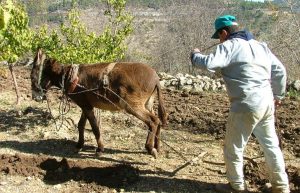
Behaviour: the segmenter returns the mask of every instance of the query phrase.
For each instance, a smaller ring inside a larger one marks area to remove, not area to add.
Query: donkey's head
[[[46,56],[42,51],[41,49],[38,49],[34,59],[32,68],[31,73],[31,84],[32,94],[32,98],[37,101],[42,101],[44,98],[45,100],[45,94],[50,84],[50,79],[45,76],[44,68],[46,60]]]

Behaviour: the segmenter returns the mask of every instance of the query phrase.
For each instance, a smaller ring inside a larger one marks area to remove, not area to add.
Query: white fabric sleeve
[[[195,53],[193,57],[193,64],[197,67],[208,70],[212,72],[215,72],[215,70],[220,68],[224,67],[230,63],[230,61],[232,50],[230,47],[231,47],[231,42],[229,41],[227,41],[222,44],[218,45],[216,50],[215,52],[208,55],[204,55],[200,53]]]
[[[280,100],[283,99],[286,91],[286,81],[287,79],[286,70],[284,66],[279,60],[273,53],[270,53],[270,57],[272,62],[271,71],[271,84],[273,92],[274,97],[276,100]]]

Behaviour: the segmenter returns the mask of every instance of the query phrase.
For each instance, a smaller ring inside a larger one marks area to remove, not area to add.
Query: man
[[[197,48],[192,51],[191,58],[193,66],[198,67],[212,71],[220,70],[224,80],[231,105],[228,121],[226,127],[226,133],[224,145],[224,157],[226,168],[226,174],[229,184],[218,184],[216,188],[218,192],[247,192],[247,188],[244,180],[243,169],[243,151],[252,133],[255,135],[263,150],[266,162],[269,170],[270,182],[272,186],[272,193],[290,193],[289,186],[288,177],[285,171],[285,165],[283,155],[279,146],[279,141],[275,131],[274,118],[274,101],[276,106],[280,104],[280,100],[284,97],[286,86],[286,72],[284,66],[272,53],[269,49],[266,44],[254,40],[252,35],[246,31],[238,31],[238,24],[235,17],[230,15],[225,15],[215,19],[215,32],[212,38],[221,40],[215,52],[208,55],[203,55]]]

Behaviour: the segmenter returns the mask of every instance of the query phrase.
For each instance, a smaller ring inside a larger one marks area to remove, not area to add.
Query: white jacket
[[[220,70],[224,79],[231,104],[231,111],[238,112],[243,112],[256,111],[265,106],[274,103],[273,99],[282,99],[284,96],[286,88],[286,71],[283,65],[269,49],[266,44],[257,41],[253,39],[247,40],[249,41],[239,38],[235,38],[228,40],[217,46],[215,53],[204,55],[200,53],[194,53],[192,60],[193,65],[206,69],[210,71]]]

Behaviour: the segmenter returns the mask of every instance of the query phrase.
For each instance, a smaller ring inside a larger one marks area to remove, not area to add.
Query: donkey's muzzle
[[[36,102],[40,102],[46,99],[46,96],[36,96],[31,98],[33,98],[33,100],[35,100]]]

